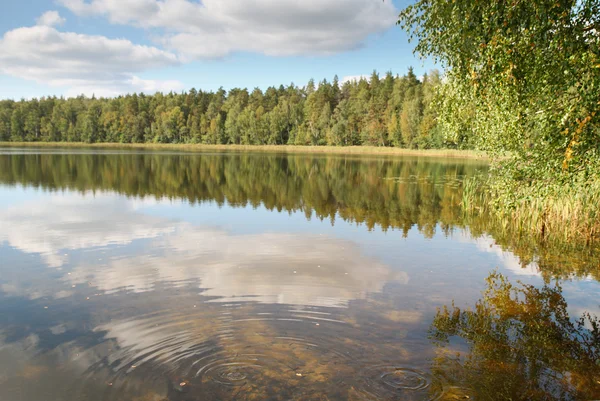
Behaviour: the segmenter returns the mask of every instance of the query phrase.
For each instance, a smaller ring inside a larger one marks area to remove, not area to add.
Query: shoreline
[[[217,151],[279,153],[359,155],[405,156],[465,159],[473,159],[486,161],[490,158],[484,152],[471,150],[443,149],[411,149],[387,147],[354,146],[346,147],[324,146],[280,145],[224,145],[190,144],[118,143],[95,143],[91,144],[79,142],[0,142],[0,148],[16,148],[20,147],[37,148],[81,148],[108,149],[173,150],[189,152]]]

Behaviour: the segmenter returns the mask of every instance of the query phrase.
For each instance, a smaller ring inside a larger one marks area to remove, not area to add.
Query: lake
[[[237,153],[192,153],[56,148],[0,148],[0,401],[48,401],[337,400],[576,399],[600,398],[599,337],[592,315],[600,315],[599,254],[590,251],[566,252],[538,249],[509,237],[500,227],[466,217],[461,210],[463,180],[488,171],[486,163],[475,160],[328,155]]]

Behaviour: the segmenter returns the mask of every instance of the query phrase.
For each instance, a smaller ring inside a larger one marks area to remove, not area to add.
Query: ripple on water
[[[175,397],[185,392],[191,397],[209,394],[215,395],[203,399],[243,399],[248,395],[277,399],[316,399],[307,397],[318,394],[334,399],[344,399],[351,388],[360,389],[370,399],[390,399],[389,395],[426,392],[429,386],[428,378],[419,381],[420,375],[394,368],[388,371],[371,368],[361,375],[358,361],[374,360],[374,345],[365,338],[362,328],[343,321],[337,310],[311,308],[283,309],[253,305],[230,304],[214,308],[167,309],[138,317],[112,322],[101,328],[113,344],[106,358],[89,371],[90,376],[105,370],[109,383],[106,399],[117,400],[117,394],[127,395],[134,383],[142,387],[168,381],[170,390]]]
[[[359,390],[365,400],[408,400],[429,401],[438,400],[442,395],[442,388],[441,384],[434,380],[427,374],[417,369],[395,365],[374,365],[366,368],[359,373],[359,378],[362,387]]]
[[[243,386],[249,381],[254,381],[258,375],[262,375],[261,371],[264,369],[272,368],[272,361],[267,361],[259,355],[242,355],[238,356],[212,360],[206,365],[200,368],[196,375],[203,379],[207,378],[218,384],[229,386]]]

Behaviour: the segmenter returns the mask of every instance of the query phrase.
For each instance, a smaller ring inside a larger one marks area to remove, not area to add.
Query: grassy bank
[[[488,160],[487,154],[478,151],[447,149],[429,149],[423,150],[383,147],[354,146],[350,147],[318,146],[274,145],[216,145],[194,144],[152,144],[148,143],[134,144],[110,143],[98,143],[94,144],[66,142],[0,142],[0,147],[82,148],[107,149],[137,149],[160,150],[170,150],[190,152],[222,151],[243,152],[259,152],[325,154],[358,155],[381,155],[450,158],[477,159]]]

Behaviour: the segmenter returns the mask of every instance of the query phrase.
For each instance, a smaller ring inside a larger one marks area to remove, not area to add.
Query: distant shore
[[[0,142],[0,148],[6,147],[75,148],[116,149],[138,149],[161,150],[173,150],[191,152],[213,151],[256,152],[336,154],[345,155],[375,155],[429,157],[448,158],[474,159],[487,160],[488,156],[484,152],[469,150],[445,149],[411,149],[387,147],[352,146],[348,147],[320,146],[276,145],[223,145],[189,144],[117,143],[96,143],[92,144],[76,142]]]

